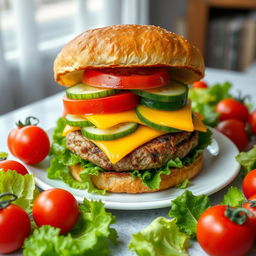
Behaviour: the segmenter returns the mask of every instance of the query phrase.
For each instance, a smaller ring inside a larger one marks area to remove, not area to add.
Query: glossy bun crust
[[[60,84],[66,86],[71,86],[81,81],[84,69],[90,69],[118,67],[142,67],[167,66],[170,70],[171,78],[186,83],[192,83],[193,81],[200,80],[204,75],[204,62],[199,50],[182,37],[159,27],[148,25],[115,25],[106,27],[89,30],[84,32],[68,43],[60,52],[54,62],[54,68],[55,80]]]
[[[164,190],[175,186],[179,184],[186,179],[190,179],[200,172],[202,168],[203,160],[202,154],[197,157],[197,158],[193,164],[185,166],[181,168],[173,168],[170,175],[161,175],[161,181],[159,189],[151,189],[147,187],[143,184],[139,178],[133,178],[129,172],[120,173],[116,172],[111,172],[101,173],[97,176],[91,176],[91,179],[94,186],[100,189],[103,189],[109,192],[120,193],[139,193],[152,192]],[[76,180],[81,181],[79,174],[83,169],[79,165],[75,165],[70,167],[71,174]]]

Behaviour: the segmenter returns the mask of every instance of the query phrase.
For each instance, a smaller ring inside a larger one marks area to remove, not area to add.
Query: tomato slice
[[[69,99],[65,96],[63,96],[64,110],[66,113],[71,114],[77,115],[92,114],[100,114],[115,113],[129,110],[135,108],[139,103],[139,97],[136,95],[130,92],[123,92],[118,94],[106,97],[86,100],[77,100]]]
[[[83,77],[83,83],[87,84],[94,87],[105,88],[128,89],[144,89],[155,88],[163,86],[167,84],[170,80],[168,70],[167,68],[159,68],[137,69],[124,69],[123,70],[119,69],[109,69],[101,71],[91,70],[85,70]]]

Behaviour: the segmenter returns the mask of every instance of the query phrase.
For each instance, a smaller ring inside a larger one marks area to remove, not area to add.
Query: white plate
[[[61,181],[48,179],[47,176],[46,169],[49,165],[49,159],[47,159],[40,164],[36,166],[27,166],[30,172],[34,174],[36,183],[40,188],[44,190],[52,188],[62,188],[71,192],[79,202],[82,202],[84,197],[91,200],[102,200],[104,203],[106,208],[112,209],[129,210],[133,210],[150,209],[167,207],[171,205],[171,200],[175,198],[185,191],[181,189],[171,188],[167,190],[153,193],[135,194],[107,193],[107,195],[103,196],[87,193],[86,190],[81,190],[73,189]],[[220,190],[229,184],[238,174],[240,166],[235,160],[235,156],[239,153],[235,145],[226,137],[215,130],[213,130],[213,136],[218,142],[220,149],[219,155],[215,157],[211,156],[207,151],[204,154],[204,163],[202,171],[196,177],[191,180],[191,185],[187,188],[196,195],[204,194],[209,195],[214,193]],[[47,134],[51,134],[52,129],[49,129]]]

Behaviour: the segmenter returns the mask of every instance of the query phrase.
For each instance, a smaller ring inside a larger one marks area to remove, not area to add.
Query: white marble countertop
[[[40,120],[40,126],[46,128],[51,127],[62,113],[62,103],[61,98],[63,93],[60,93],[24,107],[0,116],[0,151],[8,151],[6,140],[9,131],[13,128],[16,121],[21,119],[21,120],[30,115],[37,116]],[[111,210],[111,211],[116,217],[117,223],[115,224],[119,237],[119,242],[117,246],[113,247],[112,255],[118,256],[120,255],[124,256],[135,255],[128,251],[127,246],[130,240],[131,234],[135,233],[147,226],[152,220],[159,216],[167,217],[169,208],[160,209],[133,211]],[[217,82],[229,81],[233,83],[233,87],[232,91],[241,90],[243,94],[248,94],[252,96],[254,102],[256,102],[256,74],[246,74],[228,71],[225,71],[213,69],[207,69],[205,80],[210,84]],[[203,252],[199,245],[194,241],[188,253],[192,256],[203,256],[208,254]],[[223,196],[227,189],[226,188],[211,196],[211,200],[213,204],[217,204],[222,200]],[[21,251],[10,255],[17,256],[22,255]],[[256,255],[256,249],[250,255]],[[233,183],[238,183],[238,181],[234,181]]]

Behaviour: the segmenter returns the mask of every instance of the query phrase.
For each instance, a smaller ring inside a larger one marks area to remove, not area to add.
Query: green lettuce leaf
[[[222,203],[220,204],[228,205],[232,207],[242,207],[242,205],[245,199],[241,190],[236,187],[232,186],[228,189],[228,192],[224,195],[224,199]]]
[[[256,144],[254,147],[247,152],[242,152],[236,156],[236,159],[240,164],[244,173],[245,174],[249,173],[252,170],[256,168]]]
[[[187,188],[189,186],[190,182],[187,178],[186,180],[185,180],[181,183],[177,185],[176,184],[176,188],[183,189]]]
[[[78,222],[74,228],[66,236],[60,235],[60,230],[49,226],[43,226],[35,230],[32,235],[25,240],[24,247],[24,256],[78,256],[82,255],[93,256],[106,256],[110,254],[109,245],[110,245],[110,241],[115,243],[117,238],[117,232],[109,226],[115,222],[114,216],[105,210],[102,202],[96,201],[89,201],[85,199],[82,205],[80,205],[80,214]]]
[[[195,161],[199,154],[203,152],[206,147],[211,143],[211,139],[212,133],[208,128],[206,132],[199,132],[198,135],[198,143],[197,147],[196,147],[190,151],[188,155],[184,158],[182,160],[183,164],[186,165],[191,164]]]
[[[215,112],[215,107],[218,102],[223,99],[232,97],[231,93],[230,95],[231,83],[229,82],[224,82],[223,84],[219,83],[216,84],[206,89],[202,89],[192,88],[189,91],[189,97],[192,101],[192,109],[197,112],[201,113],[204,117],[204,123],[208,125],[213,127],[217,125],[218,121],[218,113]]]
[[[184,191],[182,195],[177,197],[176,199],[172,200],[172,205],[168,215],[171,217],[175,217],[177,221],[176,223],[179,229],[183,232],[190,236],[192,238],[194,238],[196,234],[196,227],[198,220],[200,216],[206,209],[210,207],[210,204],[209,197],[205,195],[195,196],[193,195],[191,191],[187,190],[185,191]]]
[[[163,217],[158,217],[149,225],[145,229],[138,233],[133,235],[129,244],[129,249],[136,252],[138,256],[186,256],[189,254],[185,251],[189,246],[189,237],[185,234],[180,232],[176,224],[176,219],[167,219]]]
[[[66,141],[64,136],[62,136],[62,132],[65,127],[66,123],[65,118],[61,118],[57,121],[57,125],[53,133],[53,142],[52,142],[50,154],[52,157],[49,168],[47,169],[48,179],[60,179],[71,187],[77,189],[87,189],[89,193],[93,192],[99,194],[105,194],[105,190],[100,190],[94,187],[93,183],[91,182],[90,175],[98,175],[99,172],[104,172],[103,169],[89,162],[84,160],[77,155],[73,153],[66,148]],[[85,169],[80,173],[81,182],[74,179],[70,173],[68,166],[74,165],[79,164]]]
[[[39,193],[35,185],[35,181],[33,175],[28,174],[24,175],[19,174],[15,171],[9,170],[5,173],[1,168],[0,171],[0,193],[10,192],[14,194],[19,198],[13,202],[15,204],[21,207],[26,211],[29,213],[31,212],[33,202],[35,198]],[[5,201],[6,198],[1,199]]]
[[[168,162],[164,168],[155,169],[151,170],[140,171],[136,170],[131,173],[132,177],[135,178],[137,177],[141,179],[142,183],[146,186],[152,189],[155,189],[159,188],[161,181],[161,175],[166,174],[164,175],[169,175],[171,172],[171,168],[179,168],[183,167],[182,161],[178,158],[174,159],[172,159],[168,161]]]

